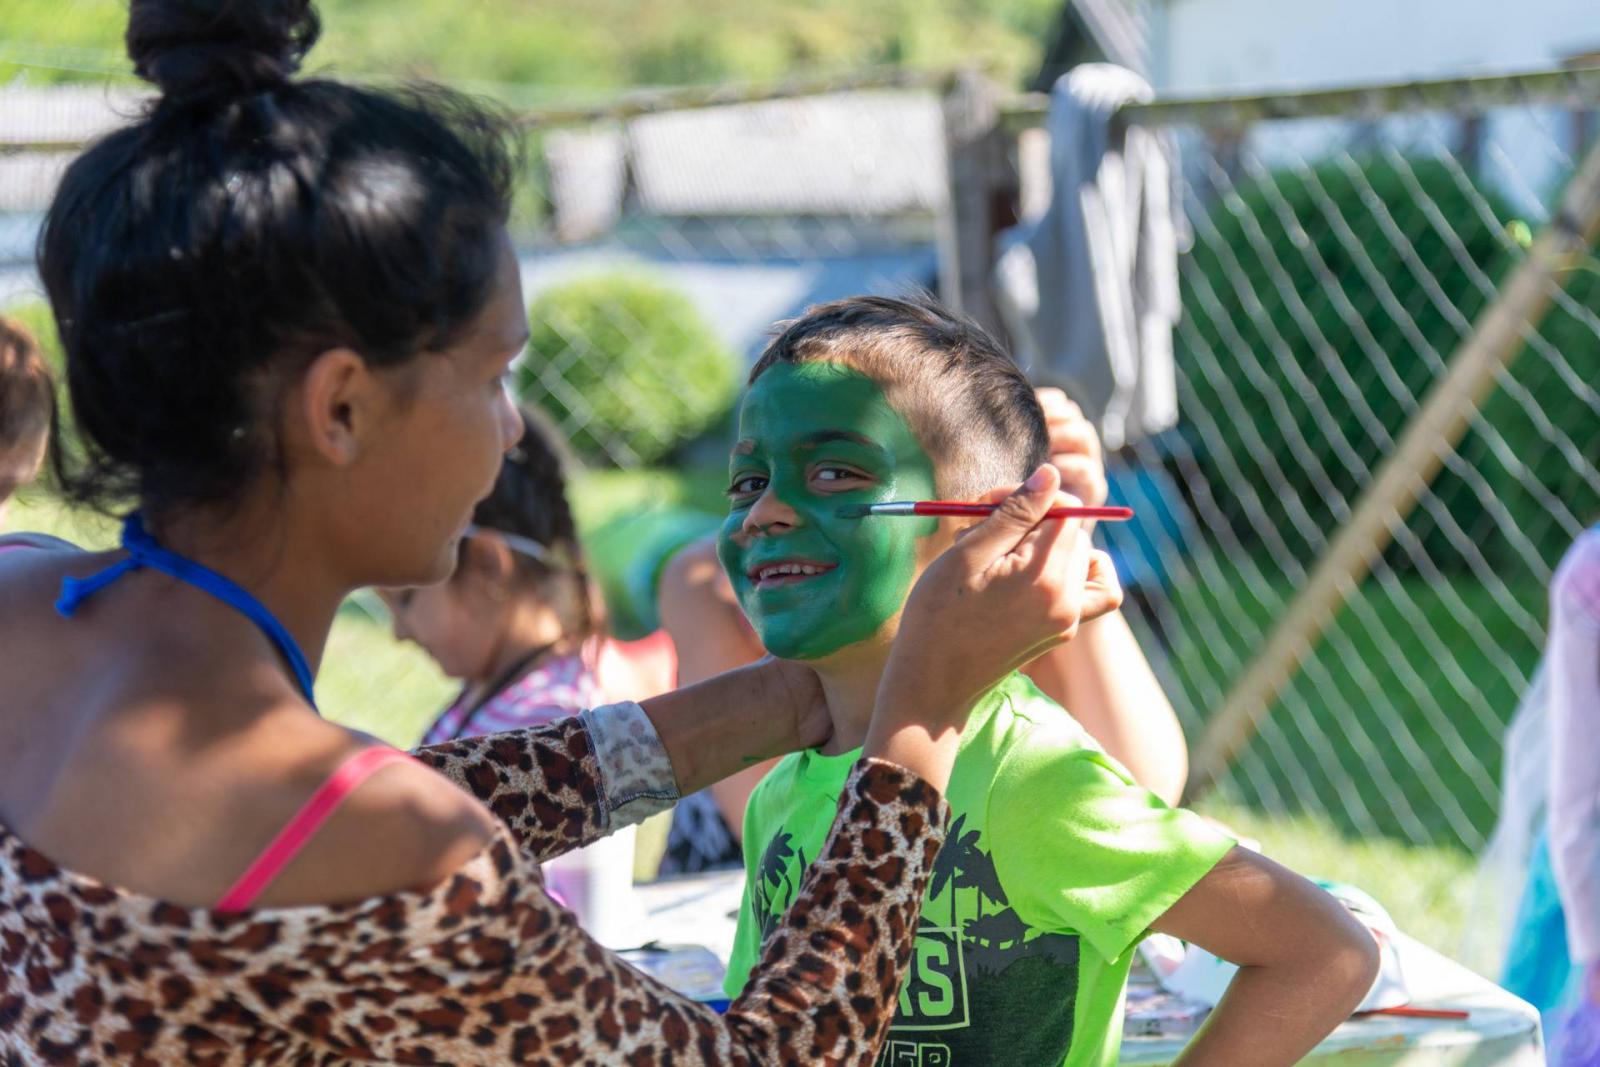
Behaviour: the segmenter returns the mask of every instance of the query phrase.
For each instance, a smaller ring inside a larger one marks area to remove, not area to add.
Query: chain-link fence
[[[1139,510],[1139,521],[1107,532],[1133,591],[1133,607],[1197,748],[1196,771],[1227,795],[1270,812],[1312,812],[1355,834],[1478,847],[1496,813],[1503,732],[1540,654],[1548,578],[1565,545],[1600,512],[1600,264],[1557,247],[1593,230],[1597,211],[1585,171],[1600,80],[1555,73],[1527,78],[1225,101],[1160,102],[1128,111],[1126,121],[1167,126],[1177,135],[1193,249],[1181,262],[1184,314],[1176,337],[1180,425],[1113,458],[1115,494]],[[691,460],[696,439],[716,440],[743,371],[776,321],[822,299],[937,283],[949,266],[952,203],[972,191],[950,187],[949,114],[934,80],[870,79],[760,95],[681,94],[526,116],[531,152],[516,219],[535,337],[518,368],[523,395],[546,405],[581,452],[598,464],[633,467]],[[71,146],[133,111],[138,100],[102,89],[0,90],[0,303],[28,298],[30,236]]]
[[[622,467],[672,460],[677,449],[717,426],[772,323],[816,302],[870,290],[891,290],[935,282],[937,222],[946,202],[943,127],[938,93],[925,89],[871,87],[689,108],[615,109],[577,125],[557,114],[530,117],[538,162],[536,194],[524,221],[534,336],[522,365],[524,392],[541,398],[582,453]]]
[[[1162,102],[1125,112],[1126,121],[1164,126],[1176,133],[1193,250],[1181,260],[1183,314],[1175,341],[1180,425],[1118,456],[1117,493],[1141,511],[1141,522],[1107,533],[1136,585],[1136,608],[1196,747],[1197,783],[1270,812],[1311,812],[1352,833],[1478,848],[1496,817],[1504,732],[1540,656],[1551,570],[1570,541],[1600,514],[1600,266],[1588,252],[1598,219],[1592,111],[1600,90],[1593,73],[1528,77],[1256,99]]]

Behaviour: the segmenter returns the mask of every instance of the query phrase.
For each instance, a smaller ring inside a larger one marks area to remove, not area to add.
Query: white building
[[[1034,88],[1047,89],[1061,72],[1078,62],[1106,59],[1144,72],[1161,97],[1218,96],[1455,78],[1600,63],[1600,8],[1594,0],[1527,0],[1514,6],[1487,0],[1344,0],[1324,4],[1301,0],[1067,0]],[[1538,219],[1578,153],[1594,141],[1598,129],[1593,114],[1555,107],[1500,108],[1470,123],[1466,111],[1414,113],[1382,120],[1307,120],[1264,124],[1248,131],[1241,147],[1270,167],[1318,157],[1336,147],[1387,141],[1421,153],[1449,152],[1465,158],[1521,210]]]
[[[1413,80],[1562,65],[1600,51],[1600,9],[1593,0],[1526,0],[1513,6],[1491,0],[1341,0],[1335,3],[1312,3],[1305,0],[1153,0],[1148,17],[1150,79],[1161,94],[1227,93],[1264,88]]]

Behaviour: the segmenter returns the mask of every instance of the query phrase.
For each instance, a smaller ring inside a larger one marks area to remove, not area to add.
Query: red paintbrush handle
[[[1409,1005],[1375,1009],[1361,1014],[1372,1015],[1388,1015],[1402,1017],[1426,1019],[1463,1020],[1470,1018],[1470,1012],[1463,1010],[1413,1007]]]
[[[991,514],[998,505],[947,501],[919,501],[914,504],[914,514],[926,516],[979,516]],[[1047,514],[1047,518],[1074,518],[1116,521],[1131,519],[1134,515],[1131,508],[1116,506],[1053,507]]]

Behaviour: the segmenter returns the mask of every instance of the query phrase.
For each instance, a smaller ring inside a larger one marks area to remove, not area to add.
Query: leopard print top
[[[441,885],[342,905],[263,909],[232,914],[165,904],[62,869],[0,826],[0,1065],[343,1064],[867,1064],[874,1058],[891,1017],[932,861],[941,845],[948,808],[933,787],[893,764],[863,759],[845,789],[834,829],[745,992],[724,1015],[676,994],[603,950],[544,891],[537,861],[574,848],[668,803],[678,794],[661,743],[637,705],[620,705],[540,728],[459,741],[418,751],[418,756],[490,807],[502,821],[494,841]]]

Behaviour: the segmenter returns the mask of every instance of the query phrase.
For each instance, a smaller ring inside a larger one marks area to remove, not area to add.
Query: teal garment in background
[[[1569,955],[1563,907],[1559,896],[1552,866],[1547,832],[1541,832],[1531,857],[1527,881],[1514,924],[1501,984],[1508,990],[1536,1007],[1547,1020],[1551,1013],[1567,1004],[1581,984],[1581,969],[1573,964]]]
[[[621,640],[636,640],[659,629],[658,588],[662,572],[672,557],[690,544],[717,531],[722,517],[684,508],[666,507],[624,516],[603,525],[584,538],[592,573],[599,584],[606,604],[611,633]]]

